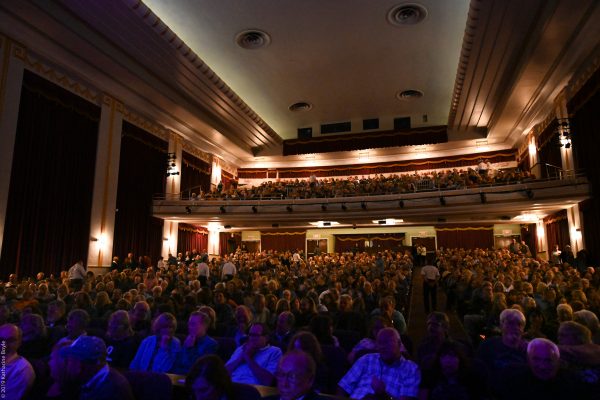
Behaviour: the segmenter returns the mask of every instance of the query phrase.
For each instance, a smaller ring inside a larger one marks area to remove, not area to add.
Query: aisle
[[[413,272],[411,297],[408,312],[405,318],[407,318],[407,335],[412,339],[415,350],[423,338],[426,334],[426,324],[427,316],[424,309],[423,302],[423,281],[420,267],[416,267]],[[454,312],[448,314],[450,321],[450,336],[456,339],[463,340],[467,340],[468,338],[461,323]],[[438,287],[438,311],[444,311],[446,306],[446,297],[442,289]]]

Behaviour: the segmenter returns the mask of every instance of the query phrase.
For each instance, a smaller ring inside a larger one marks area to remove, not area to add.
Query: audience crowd
[[[600,392],[600,274],[594,267],[555,260],[534,259],[519,246],[501,250],[442,249],[426,262],[439,269],[439,285],[446,293],[445,312],[435,309],[427,316],[425,337],[407,336],[407,317],[422,307],[409,302],[414,268],[410,250],[377,254],[327,254],[305,258],[301,252],[238,252],[211,260],[194,250],[151,267],[136,263],[131,253],[122,265],[116,260],[104,276],[86,272],[82,280],[80,264],[58,276],[43,276],[20,279],[13,274],[0,287],[0,336],[6,356],[8,398],[44,398],[117,399],[148,398],[140,392],[147,386],[158,392],[164,373],[185,375],[185,385],[196,399],[250,398],[247,385],[276,386],[280,393],[272,398],[313,400],[326,393],[358,399],[478,399],[595,398]],[[131,379],[150,376],[147,385],[130,385]],[[451,337],[463,327],[467,334]],[[450,320],[461,325],[450,327]]]
[[[417,171],[405,174],[391,174],[386,177],[382,174],[366,177],[351,176],[347,178],[327,178],[317,179],[314,175],[308,179],[297,179],[268,181],[252,187],[238,186],[235,182],[227,187],[221,184],[217,186],[210,192],[191,193],[190,198],[194,200],[199,199],[217,199],[246,200],[272,198],[281,199],[287,198],[292,199],[321,198],[348,197],[352,196],[403,193],[411,193],[416,191],[458,189],[489,185],[527,182],[537,179],[528,171],[521,171],[517,169],[496,170],[486,167],[470,168],[464,169],[455,169],[443,171],[421,172]]]

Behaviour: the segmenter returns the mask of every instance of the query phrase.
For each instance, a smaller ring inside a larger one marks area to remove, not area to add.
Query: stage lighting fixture
[[[258,210],[257,206],[252,206],[252,209],[253,213],[257,213],[258,211]]]
[[[345,203],[342,203],[341,208],[343,211],[347,211],[347,207]]]
[[[525,191],[528,199],[533,199],[534,195],[534,194],[533,190],[529,189],[528,189]]]
[[[327,209],[327,205],[323,204],[321,206],[322,211],[326,211]]]
[[[487,200],[486,195],[485,193],[481,192],[480,193],[480,199],[482,204],[486,203]]]
[[[439,198],[440,205],[444,206],[446,205],[446,201],[444,197],[443,196]]]
[[[192,211],[191,207],[187,206],[185,208],[187,214],[191,214],[192,212]]]
[[[399,200],[399,206],[400,208],[404,208],[404,204],[405,206],[404,200]]]
[[[292,212],[293,211],[293,207],[290,205],[289,204],[286,208],[286,209],[288,212]]]
[[[364,210],[368,209],[367,208],[367,203],[363,201],[361,203],[361,208]]]
[[[222,213],[226,213],[226,209],[225,206],[220,206],[220,212]]]

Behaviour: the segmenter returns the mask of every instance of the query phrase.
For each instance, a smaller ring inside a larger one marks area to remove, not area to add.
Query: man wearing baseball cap
[[[61,356],[67,358],[67,380],[72,384],[77,386],[80,391],[79,400],[112,400],[116,399],[133,400],[134,398],[131,387],[126,378],[117,371],[109,367],[106,361],[107,350],[104,341],[98,337],[90,336],[81,336],[69,346],[62,348],[60,351]]]

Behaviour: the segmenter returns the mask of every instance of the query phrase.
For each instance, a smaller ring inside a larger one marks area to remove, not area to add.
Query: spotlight
[[[352,228],[355,229],[357,229],[357,225],[355,224],[353,224]]]
[[[192,211],[191,207],[187,206],[185,208],[187,214],[191,214],[192,212]]]
[[[404,208],[404,204],[405,206],[404,200],[399,200],[399,206],[400,208]]]
[[[366,202],[362,201],[361,203],[361,207],[364,211],[365,210],[367,209],[367,205]]]
[[[323,204],[321,206],[322,211],[326,211],[327,209],[327,205]]]
[[[226,209],[225,206],[220,206],[220,212],[222,213],[226,213]]]
[[[480,199],[482,204],[486,203],[487,200],[486,195],[485,193],[481,192],[480,193]]]
[[[525,191],[528,199],[533,199],[534,195],[534,192],[530,189],[528,189]]]
[[[257,213],[258,211],[258,210],[257,206],[252,206],[252,209],[253,213]]]
[[[444,197],[443,196],[439,198],[440,205],[444,206],[446,205],[446,201]]]
[[[227,229],[231,229],[231,225],[225,225],[224,228]]]
[[[286,209],[288,212],[292,212],[293,211],[293,207],[290,205],[289,204],[286,208]]]
[[[343,211],[347,211],[347,207],[345,203],[342,203],[341,208]]]
[[[279,226],[279,224],[277,223],[273,223],[272,226],[274,228],[278,228]]]

